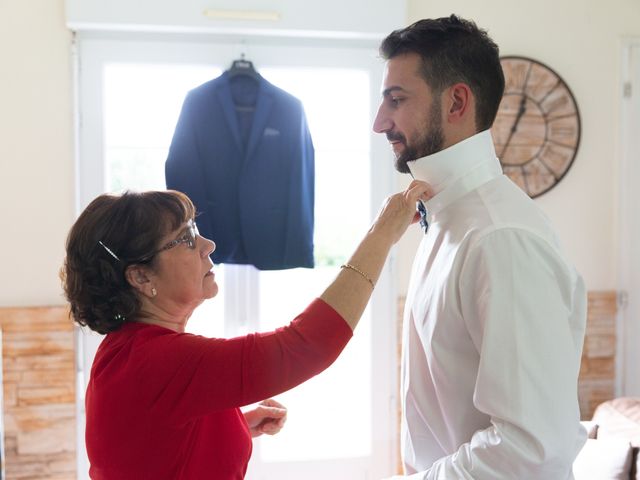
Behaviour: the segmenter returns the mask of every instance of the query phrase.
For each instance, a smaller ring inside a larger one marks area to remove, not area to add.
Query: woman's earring
[[[156,297],[157,293],[157,291],[153,286],[151,290],[152,297]]]

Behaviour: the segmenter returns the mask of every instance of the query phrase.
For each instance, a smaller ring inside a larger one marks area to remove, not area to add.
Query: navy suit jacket
[[[196,221],[201,234],[215,241],[217,246],[213,256],[214,263],[252,264],[261,270],[313,267],[314,187],[314,150],[301,101],[261,77],[257,80],[244,76],[232,77],[226,73],[190,91],[187,95],[178,121],[165,166],[167,188],[181,191],[187,194],[195,204],[198,214]]]

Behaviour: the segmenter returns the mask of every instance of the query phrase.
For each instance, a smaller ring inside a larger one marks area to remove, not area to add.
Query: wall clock
[[[553,188],[565,175],[574,161],[580,141],[581,122],[576,101],[568,86],[558,74],[546,65],[530,58],[515,56],[500,57],[505,77],[505,91],[493,126],[491,130],[497,155],[502,165],[504,172],[532,198],[539,196]]]

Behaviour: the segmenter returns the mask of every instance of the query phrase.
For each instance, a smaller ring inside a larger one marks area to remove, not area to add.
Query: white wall
[[[63,258],[65,238],[73,218],[73,169],[72,110],[70,55],[71,35],[64,25],[64,0],[1,0],[0,5],[0,173],[2,184],[0,195],[0,306],[63,304],[58,273]]]
[[[589,290],[618,289],[617,256],[619,139],[621,99],[621,41],[624,36],[640,36],[640,3],[636,0],[611,0],[604,2],[597,0],[539,0],[533,3],[504,0],[408,0],[408,23],[424,18],[445,16],[454,13],[473,20],[490,34],[500,47],[502,54],[529,56],[549,65],[562,76],[574,93],[581,113],[582,137],[577,157],[564,179],[553,189],[536,200],[549,216],[557,229],[567,253],[583,276]],[[417,234],[404,238],[399,255],[400,292],[406,292],[406,283],[416,245]],[[406,179],[399,175],[398,186],[406,185]]]
[[[214,1],[190,0],[137,0],[133,2],[128,0],[66,0],[68,24],[76,31],[87,30],[224,33],[241,32],[246,35],[252,33],[298,37],[343,38],[379,38],[388,30],[404,20],[406,13],[406,3],[386,0],[324,0],[320,2],[308,2],[297,0],[218,0]],[[262,14],[272,18],[259,20],[255,17]]]

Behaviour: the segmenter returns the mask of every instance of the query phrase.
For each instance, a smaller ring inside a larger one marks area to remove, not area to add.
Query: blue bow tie
[[[417,209],[420,215],[420,225],[426,235],[429,225],[427,218],[428,213],[426,208],[424,204],[421,200],[417,200],[416,205]],[[415,177],[412,172],[409,172],[411,177],[415,179]]]
[[[421,200],[417,200],[417,209],[420,215],[420,225],[424,232],[425,235],[428,231],[429,225],[427,218],[428,213],[426,208],[424,204]]]

